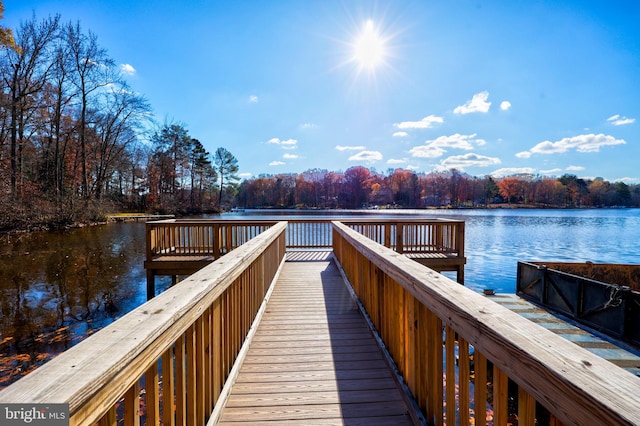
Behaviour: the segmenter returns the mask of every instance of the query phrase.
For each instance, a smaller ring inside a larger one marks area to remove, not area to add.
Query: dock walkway
[[[342,277],[329,252],[320,252],[315,255],[288,253],[288,257],[249,349],[221,416],[219,424],[306,424],[393,425],[413,424],[408,408],[387,364],[365,321],[348,293]]]

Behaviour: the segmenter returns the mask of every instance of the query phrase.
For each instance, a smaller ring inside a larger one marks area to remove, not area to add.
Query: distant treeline
[[[622,182],[611,183],[602,179],[587,180],[568,174],[555,178],[526,175],[513,176],[497,179],[490,176],[475,177],[453,170],[445,172],[419,173],[402,169],[390,170],[384,175],[360,166],[355,166],[343,172],[332,172],[325,170],[310,170],[300,174],[284,174],[259,177],[244,181],[240,184],[236,198],[237,205],[246,208],[348,208],[394,207],[409,208],[440,207],[478,208],[501,204],[510,204],[514,206],[569,208],[592,207],[640,207],[640,185],[628,185]]]

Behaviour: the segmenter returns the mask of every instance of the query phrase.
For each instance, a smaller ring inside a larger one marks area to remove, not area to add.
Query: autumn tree
[[[362,166],[355,166],[346,170],[344,176],[344,185],[340,196],[347,208],[359,208],[368,203],[370,191],[369,180],[371,173],[368,169]]]
[[[505,177],[498,181],[497,184],[501,195],[509,204],[513,201],[517,201],[522,194],[522,187],[521,180],[517,177],[510,176],[512,177]]]
[[[389,181],[389,187],[394,195],[393,196],[393,201],[397,204],[409,207],[417,207],[420,203],[420,191],[418,179],[415,173],[409,170],[397,169],[388,177]]]
[[[19,47],[16,44],[14,38],[13,31],[9,28],[0,25],[0,47],[2,47],[17,50],[19,51]],[[0,20],[4,20],[4,15],[5,9],[4,5],[2,1],[0,1]]]
[[[567,194],[566,204],[571,207],[581,206],[583,198],[587,193],[587,185],[585,181],[581,179],[574,175],[568,174],[564,174],[557,180],[565,186],[567,190],[566,194]]]

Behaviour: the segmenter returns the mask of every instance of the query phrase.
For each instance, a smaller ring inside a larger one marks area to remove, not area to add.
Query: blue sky
[[[13,28],[34,14],[39,18],[59,13],[64,21],[77,21],[97,35],[100,44],[121,67],[133,89],[148,98],[158,122],[182,123],[211,152],[222,145],[237,157],[242,177],[302,171],[312,168],[340,171],[359,164],[385,173],[389,168],[404,168],[422,172],[454,168],[476,176],[530,173],[556,177],[568,173],[583,177],[640,184],[640,1],[503,0],[499,1],[333,1],[295,0],[251,1],[5,0],[5,25]]]

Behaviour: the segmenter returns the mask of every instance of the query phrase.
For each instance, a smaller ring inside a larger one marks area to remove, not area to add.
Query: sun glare
[[[357,62],[361,68],[365,69],[372,70],[384,60],[385,54],[385,43],[376,29],[372,20],[368,20],[365,25],[363,30],[354,43],[354,55],[353,60]]]

